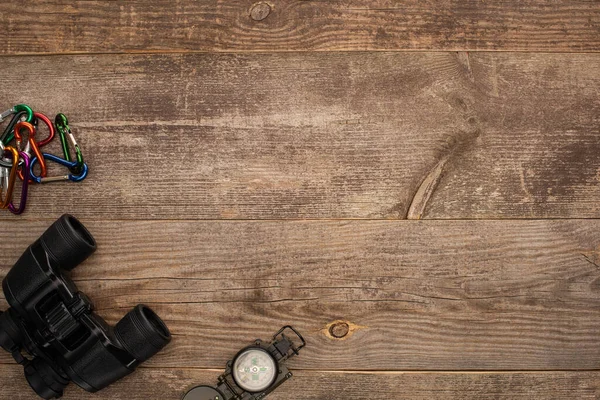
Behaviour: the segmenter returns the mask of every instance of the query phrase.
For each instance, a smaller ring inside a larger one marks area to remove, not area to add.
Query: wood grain
[[[68,211],[80,216],[102,219],[290,219],[337,218],[398,219],[407,218],[600,218],[600,55],[591,54],[449,53],[307,53],[234,55],[119,55],[0,58],[0,105],[24,102],[49,113],[64,112],[68,114],[92,172],[83,184],[62,183],[32,188],[27,218],[52,218]],[[1,218],[12,218],[7,212]]]
[[[598,234],[600,220],[572,221],[454,221],[254,222],[169,222],[85,221],[98,241],[99,251],[73,274],[80,288],[93,299],[100,314],[113,324],[138,302],[150,305],[164,318],[175,337],[169,347],[148,362],[149,366],[165,368],[220,368],[235,350],[257,338],[269,338],[281,325],[293,324],[305,335],[309,345],[292,364],[300,370],[571,370],[596,369],[600,361],[600,241]],[[24,249],[45,229],[46,223],[20,221],[0,233],[1,272],[5,274]],[[327,327],[338,320],[346,321],[352,329],[342,340],[332,338]],[[0,363],[12,363],[7,354],[1,354]]]
[[[317,400],[345,399],[364,400],[380,399],[417,400],[446,400],[523,399],[527,400],[564,399],[596,400],[600,395],[599,372],[497,373],[458,374],[446,373],[355,373],[300,371],[294,371],[294,377],[268,396],[268,400]],[[202,384],[213,385],[222,370],[172,369],[139,368],[136,372],[104,390],[94,394],[89,394],[71,384],[65,392],[64,400],[106,399],[115,400],[178,400],[189,388]],[[0,393],[8,398],[16,400],[35,399],[23,376],[22,368],[18,366],[0,365],[3,382]]]
[[[401,2],[390,0],[325,0],[311,1],[289,0],[269,0],[270,10],[256,9],[256,5],[265,2],[244,0],[235,2],[182,0],[78,1],[56,0],[30,1],[3,1],[0,5],[0,37],[4,38],[0,54],[44,53],[162,51],[234,51],[238,52],[259,51],[271,52],[279,51],[450,50],[508,50],[569,52],[600,51],[600,6],[597,1],[581,0],[509,0],[500,2],[471,0],[420,1],[412,0]]]
[[[307,337],[308,347],[289,363],[296,376],[268,398],[273,400],[378,399],[468,400],[473,399],[599,399],[600,395],[600,75],[600,1],[358,0],[293,0],[243,1],[143,0],[109,1],[0,1],[0,111],[21,101],[47,113],[67,112],[92,172],[84,184],[55,184],[31,188],[28,212],[22,218],[0,212],[0,279],[22,252],[58,216],[66,211],[81,217],[99,241],[99,252],[73,273],[78,286],[95,301],[97,312],[113,325],[138,302],[153,307],[173,331],[173,343],[133,374],[98,394],[88,394],[71,384],[64,399],[177,399],[195,384],[213,384],[229,357],[257,337],[268,339],[281,325],[292,323]],[[0,399],[34,399],[18,365],[0,351]],[[0,310],[8,305],[0,294]]]

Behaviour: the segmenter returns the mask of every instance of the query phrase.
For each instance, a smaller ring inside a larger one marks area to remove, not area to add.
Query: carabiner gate
[[[14,111],[11,107],[11,109],[5,111],[1,113],[0,114],[0,122],[3,122],[6,118],[14,113]]]
[[[18,104],[13,107],[12,108],[1,113],[0,114],[0,122],[3,122],[5,118],[6,118],[11,115],[23,111],[27,113],[27,122],[32,122],[33,120],[33,113],[32,109],[28,106],[24,104]]]
[[[12,165],[10,171],[10,173],[6,174],[6,168],[2,167],[4,168],[3,176],[5,178],[0,181],[0,209],[4,209],[8,207],[10,202],[11,202],[14,186],[16,180],[18,165],[19,156],[19,152],[13,146],[7,146],[4,148],[4,152],[9,152],[12,156]],[[4,196],[2,188],[7,188]]]
[[[19,120],[23,116],[25,116],[25,122],[32,123],[34,118],[34,114],[32,109],[28,106],[24,104],[19,104],[6,111],[0,113],[0,123],[4,121],[7,117],[14,114],[13,118],[4,132],[0,140],[7,145],[13,138],[13,127]]]
[[[25,148],[25,153],[29,153],[29,146],[36,157],[41,158],[40,162],[41,172],[40,176],[45,177],[47,174],[47,169],[45,161],[42,156],[42,154],[35,140],[35,129],[32,124],[25,122],[20,122],[15,126],[14,133],[15,137],[17,141],[17,146],[21,152],[22,137],[21,132],[23,130],[27,130],[28,136],[28,147]],[[18,171],[20,179],[24,181],[24,173],[22,169]]]
[[[34,167],[38,160],[37,156],[30,161],[30,174],[31,180],[37,183],[47,183],[52,182],[69,180],[73,182],[79,182],[85,179],[88,173],[88,166],[84,162],[80,174],[69,174],[60,176],[48,177],[37,176],[34,171]],[[68,161],[54,155],[47,153],[42,153],[43,159],[55,162],[72,170],[77,166],[77,161]]]
[[[23,164],[24,178],[22,182],[21,195],[19,206],[17,209],[14,205],[14,200],[9,203],[8,208],[12,213],[17,215],[21,214],[25,211],[27,200],[28,191],[28,187],[30,179],[30,158],[25,152],[21,151],[19,153],[24,162]]]
[[[65,114],[60,113],[55,116],[55,125],[60,137],[63,150],[64,158],[67,162],[71,162],[72,158],[67,138],[73,147],[75,151],[76,162],[75,167],[69,168],[73,174],[80,174],[84,165],[84,161],[81,150],[75,139],[75,138],[68,124],[68,120]]]

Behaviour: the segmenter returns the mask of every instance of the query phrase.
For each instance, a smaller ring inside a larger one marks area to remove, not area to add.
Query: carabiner
[[[8,176],[8,183],[0,182],[0,208],[3,209],[7,208],[12,198],[12,194],[14,186],[16,179],[18,166],[19,152],[15,148],[11,146],[4,147],[4,152],[9,152],[12,156],[12,166],[10,172]],[[5,198],[3,199],[2,187],[6,187],[6,191]]]
[[[88,171],[88,166],[84,163],[80,174],[76,175],[72,174],[50,177],[43,177],[37,176],[34,172],[34,166],[38,161],[38,157],[34,157],[30,163],[30,176],[33,181],[37,183],[47,183],[52,182],[69,180],[73,182],[79,182],[83,180],[87,177]],[[54,155],[47,153],[43,153],[43,159],[55,162],[68,168],[71,170],[77,166],[77,161],[68,161]]]
[[[46,145],[52,141],[55,135],[55,131],[54,126],[50,119],[45,115],[41,113],[35,112],[34,115],[34,124],[37,133],[37,126],[39,119],[48,127],[49,133],[48,137],[44,139],[37,142],[38,149]]]
[[[34,155],[39,158],[42,158],[40,161],[41,172],[40,176],[45,177],[47,174],[47,169],[46,164],[42,157],[42,154],[35,140],[35,128],[30,123],[26,122],[20,122],[15,126],[14,133],[15,137],[17,141],[17,147],[21,152],[22,137],[21,130],[28,130],[28,144],[33,151]],[[20,180],[24,180],[24,173],[22,169],[18,171]],[[24,152],[28,153],[27,148]]]
[[[55,116],[55,122],[56,130],[58,130],[63,150],[64,160],[71,162],[72,159],[68,143],[66,137],[68,136],[69,141],[75,150],[76,163],[74,168],[70,168],[71,172],[77,174],[81,173],[84,163],[84,161],[81,150],[75,139],[73,134],[68,124],[68,120],[65,114],[60,113]]]
[[[10,115],[23,111],[27,112],[27,122],[32,122],[33,120],[33,113],[32,109],[28,106],[24,104],[18,104],[13,107],[12,108],[1,113],[0,114],[0,122],[1,122]]]
[[[22,121],[26,121],[27,111],[22,111],[14,114],[11,120],[4,130],[0,139],[3,143],[7,144],[14,139],[14,127],[18,122]]]
[[[22,182],[21,195],[19,206],[17,209],[14,205],[14,201],[11,201],[8,206],[9,210],[14,214],[18,215],[24,213],[27,201],[28,188],[30,175],[30,158],[24,151],[19,152],[21,157],[24,161],[23,166],[24,174],[24,178]]]
[[[25,117],[25,122],[33,123],[34,114],[32,109],[28,106],[24,104],[19,104],[6,111],[0,113],[0,123],[4,121],[4,119],[11,115],[15,114],[11,122],[0,139],[3,143],[7,144],[13,139],[12,126],[17,123],[21,116],[20,114],[17,118],[17,114],[24,113]]]

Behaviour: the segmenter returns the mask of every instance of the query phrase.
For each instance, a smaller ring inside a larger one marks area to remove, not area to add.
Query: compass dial
[[[260,348],[250,348],[241,352],[234,361],[232,371],[234,379],[237,385],[249,392],[260,392],[271,386],[275,380],[277,373],[277,364],[273,357],[267,352]]]

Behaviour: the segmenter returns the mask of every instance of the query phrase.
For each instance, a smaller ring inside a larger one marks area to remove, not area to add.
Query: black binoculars
[[[112,328],[94,312],[92,303],[76,286],[69,276],[69,272],[86,259],[97,249],[94,238],[78,220],[69,215],[64,215],[27,249],[8,273],[2,285],[6,299],[10,306],[8,310],[0,313],[0,346],[11,354],[18,363],[23,365],[26,379],[33,390],[44,399],[60,398],[66,385],[71,381],[89,392],[96,392],[134,371],[137,366],[157,353],[172,339],[166,325],[151,309],[139,304]]]

